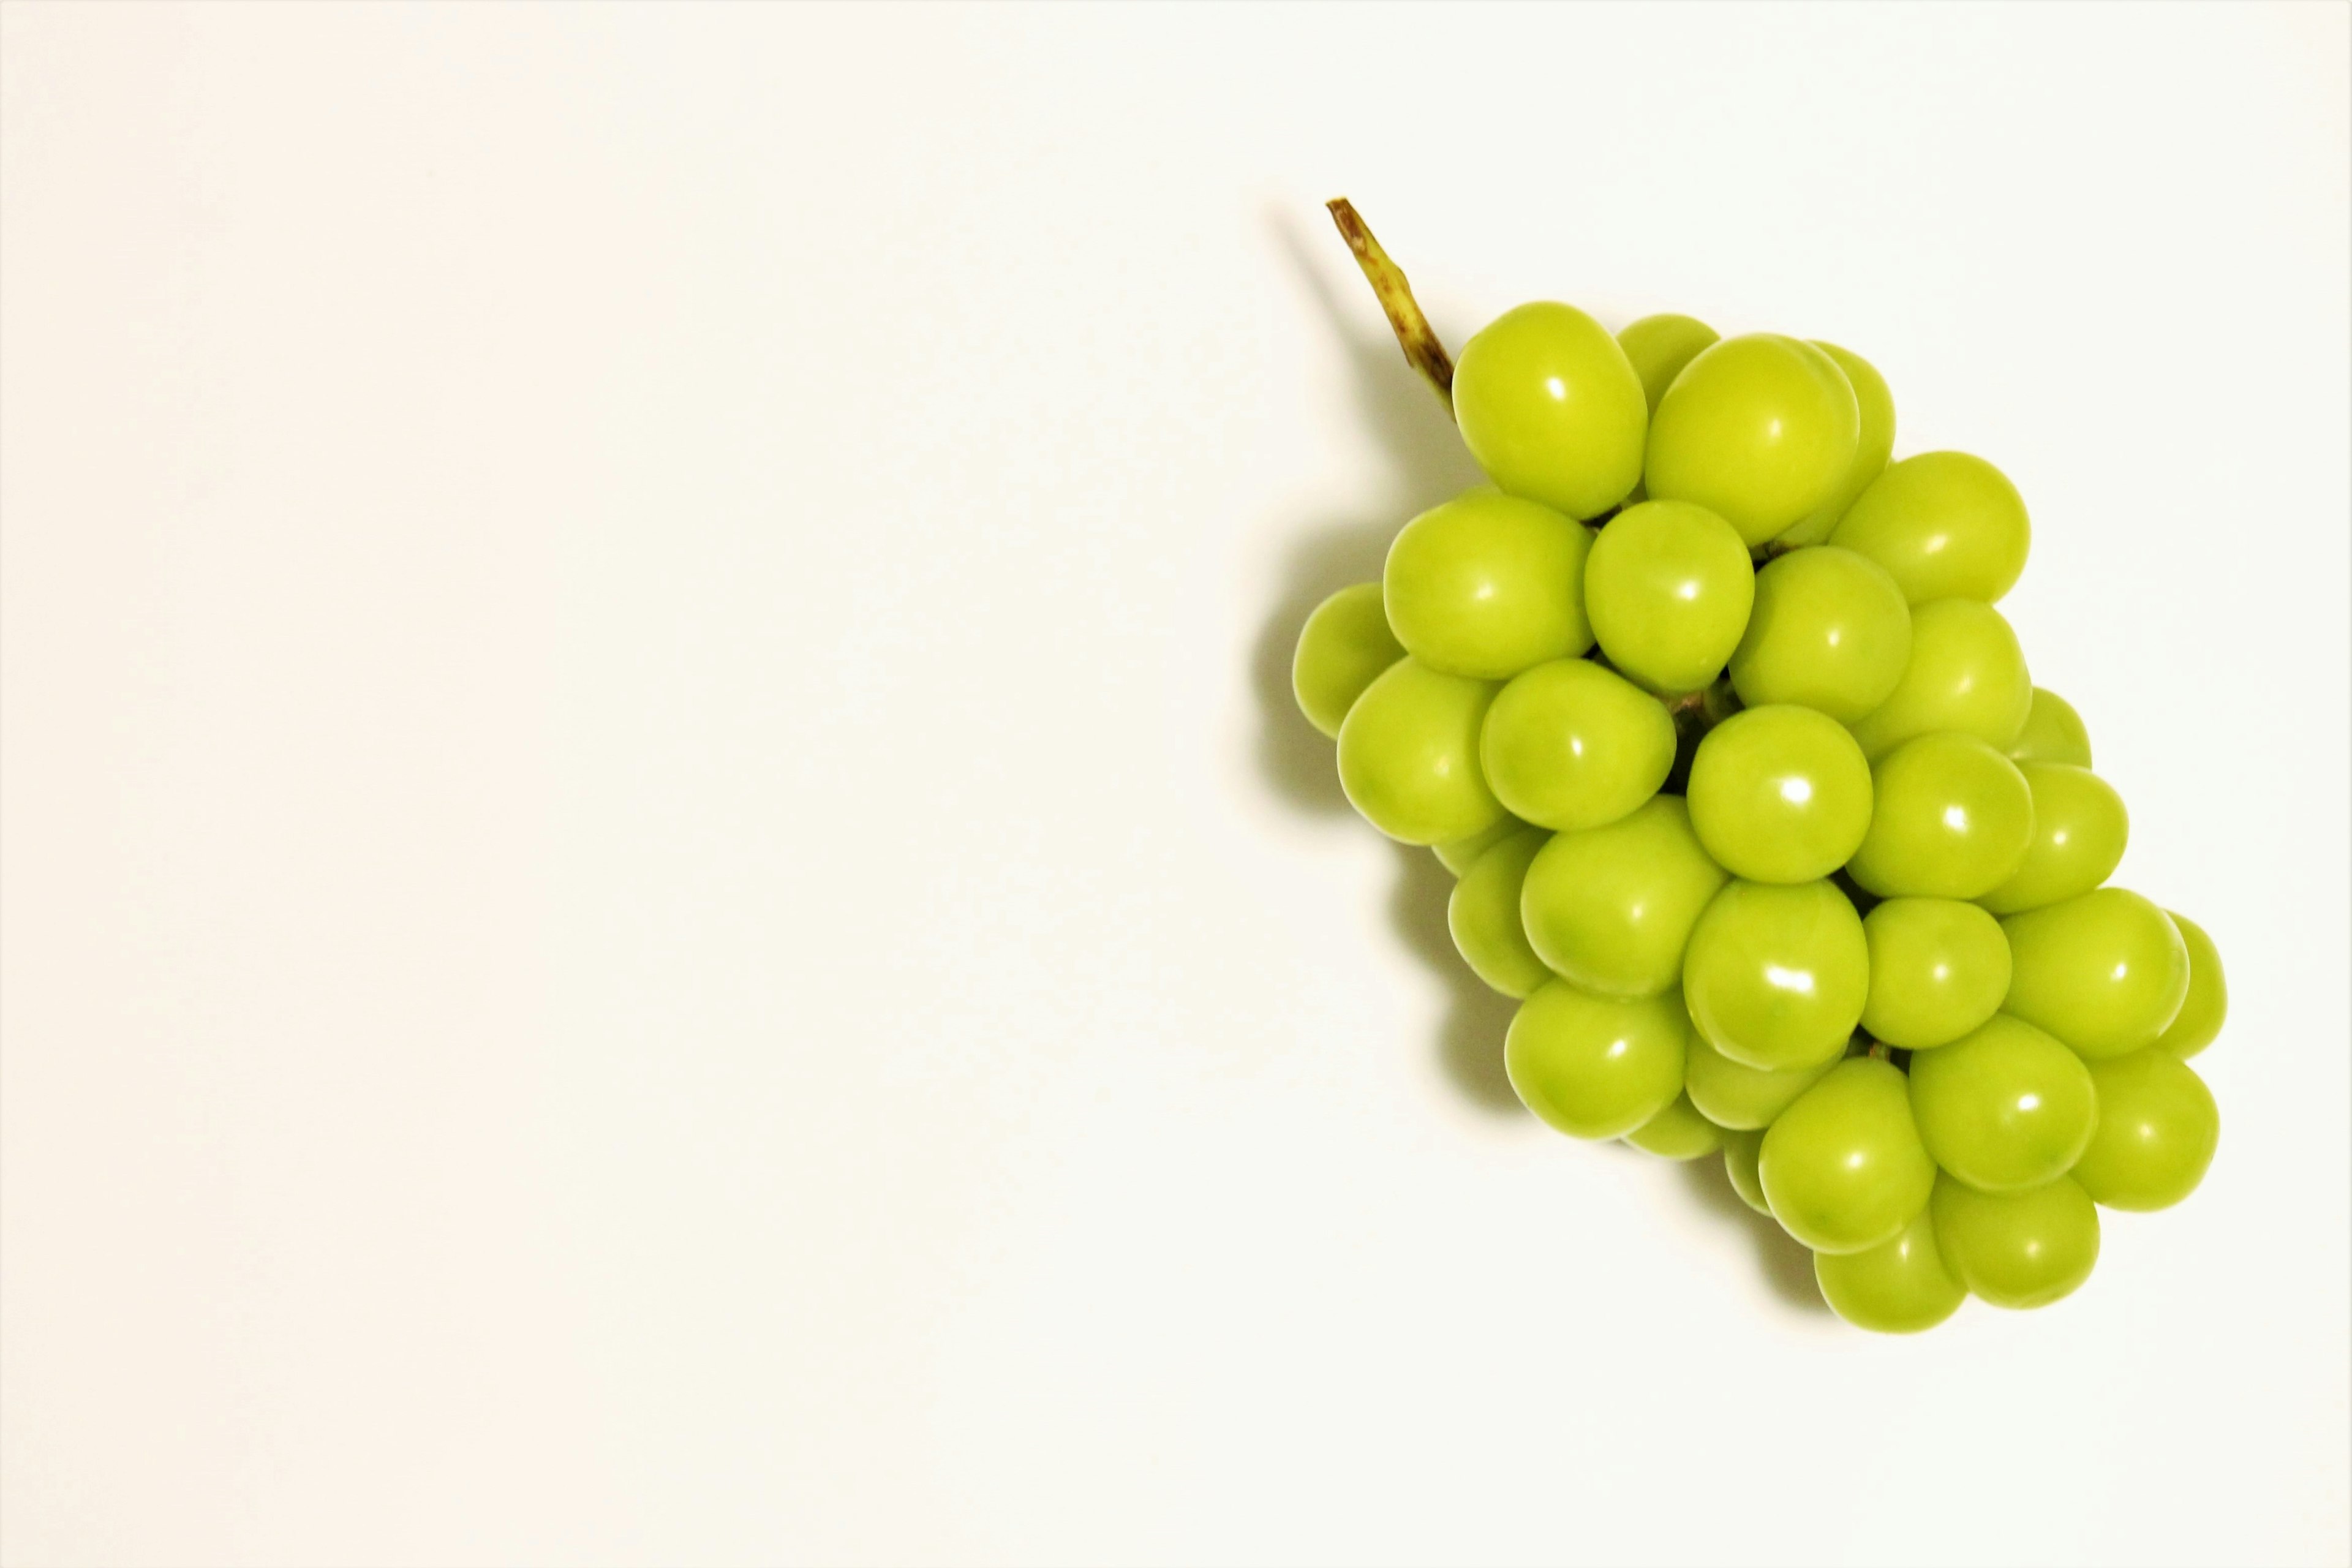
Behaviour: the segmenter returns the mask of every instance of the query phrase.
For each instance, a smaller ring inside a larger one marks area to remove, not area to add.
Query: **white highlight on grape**
[[[1958,805],[1946,807],[1942,819],[1946,826],[1956,831],[1966,832],[1969,826],[1969,816],[1965,808]]]
[[[1792,805],[1802,805],[1810,801],[1813,792],[1810,781],[1801,777],[1788,777],[1780,781],[1779,793],[1783,800]]]
[[[1810,972],[1790,970],[1775,964],[1768,964],[1764,970],[1767,982],[1775,988],[1811,995],[1815,987],[1814,976]]]

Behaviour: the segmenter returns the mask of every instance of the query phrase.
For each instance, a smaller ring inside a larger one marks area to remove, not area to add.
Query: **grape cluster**
[[[2084,1282],[2099,1251],[2099,1209],[2160,1210],[2199,1184],[2217,1146],[2217,1107],[2188,1061],[2217,1037],[2227,1002],[2219,955],[2198,925],[2106,880],[2124,854],[2127,816],[2069,704],[2035,686],[2000,602],[2026,563],[2029,515],[2014,486],[1982,458],[1942,450],[1891,462],[1895,409],[1879,373],[1846,349],[1766,333],[1724,339],[1693,318],[1654,315],[1614,334],[1572,306],[1537,302],[1508,311],[1465,344],[1451,387],[1462,438],[1492,481],[1412,519],[1394,538],[1381,581],[1342,589],[1312,612],[1297,645],[1293,684],[1306,717],[1335,740],[1346,795],[1382,834],[1433,851],[1456,876],[1449,922],[1461,955],[1485,983],[1521,1002],[1503,1045],[1510,1080],[1528,1109],[1557,1131],[1685,1161],[1720,1152],[1739,1194],[1813,1251],[1820,1289],[1841,1317],[1873,1331],[1917,1332],[1947,1320],[1969,1293],[2007,1309],[2052,1303]]]

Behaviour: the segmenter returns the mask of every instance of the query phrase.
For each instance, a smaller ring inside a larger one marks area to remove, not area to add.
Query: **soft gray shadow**
[[[1752,1209],[1733,1187],[1720,1155],[1709,1155],[1681,1163],[1685,1184],[1703,1208],[1723,1223],[1745,1231],[1751,1238],[1762,1276],[1776,1297],[1791,1307],[1817,1313],[1831,1311],[1820,1294],[1810,1250],[1787,1234],[1773,1219]]]

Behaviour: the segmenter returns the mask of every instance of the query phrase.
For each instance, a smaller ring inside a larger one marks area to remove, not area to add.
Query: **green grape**
[[[1444,673],[1503,680],[1543,660],[1579,655],[1593,643],[1583,608],[1582,578],[1591,544],[1590,531],[1549,507],[1489,490],[1474,490],[1416,516],[1400,531],[1388,552],[1383,579],[1385,615],[1402,646],[1423,665]]]
[[[1674,1161],[1688,1161],[1717,1151],[1722,1145],[1723,1131],[1700,1114],[1685,1093],[1638,1129],[1624,1135],[1624,1142],[1647,1152]]]
[[[1928,732],[1948,731],[1975,736],[2001,752],[2016,741],[2031,705],[2031,681],[2016,636],[1997,610],[1973,600],[1949,599],[1912,606],[1912,652],[1898,682],[1881,706],[1851,726],[1865,753],[1874,761],[1907,740]]]
[[[2006,919],[2001,923],[2012,954],[2012,978],[2003,1010],[2053,1034],[2086,1058],[2100,1059],[2127,1055],[2155,1043],[2181,1011],[2189,984],[2189,958],[2182,933],[2159,908],[2136,893],[2110,887]]]
[[[1430,845],[1478,834],[1503,817],[1505,812],[1484,781],[1478,761],[1479,730],[1499,688],[1493,683],[1438,673],[1408,656],[1378,678],[1350,709],[1339,736],[1338,761],[1342,787],[1350,802],[1380,832],[1409,844]]]
[[[1846,870],[1860,886],[1883,897],[1979,898],[2006,881],[2022,861],[2034,832],[2032,793],[2018,767],[1982,741],[1965,734],[1937,732],[1912,739],[1881,759],[1873,769],[1874,805],[1871,826]]]
[[[1701,321],[1687,316],[1665,312],[1643,318],[1622,329],[1616,336],[1643,383],[1649,413],[1654,415],[1665,390],[1693,358],[1719,340],[1719,334]]]
[[[1384,615],[1382,584],[1367,582],[1344,588],[1322,601],[1307,618],[1297,643],[1293,667],[1293,689],[1300,709],[1311,723],[1325,735],[1336,738],[1349,709],[1377,677],[1404,656],[1404,650],[1391,631]]]
[[[1433,853],[1445,868],[1458,878],[1465,873],[1486,850],[1529,826],[1516,817],[1506,815],[1487,827],[1475,834],[1438,843],[1431,847]]]
[[[1937,1244],[1947,1267],[1969,1291],[1993,1306],[2019,1310],[2045,1306],[2073,1292],[2090,1276],[2099,1251],[2099,1223],[2095,1205],[2076,1181],[2063,1175],[2041,1187],[2017,1194],[1982,1194],[1945,1174],[1937,1179],[1930,1205]]]
[[[1709,509],[1729,522],[1751,549],[1798,524],[1829,500],[1854,458],[1860,437],[1860,410],[1853,391],[1835,362],[1810,343],[1780,335],[1754,334],[1720,341],[1694,357],[1668,388],[1651,424],[1644,477],[1652,499],[1686,500]]]
[[[1559,659],[1535,666],[1506,684],[1486,716],[1480,742],[1481,764],[1490,787],[1508,809],[1521,818],[1561,832],[1592,828],[1622,818],[1655,795],[1673,766],[1676,742],[1675,723],[1663,704],[1620,676],[1588,659]]]
[[[2226,980],[2218,951],[2206,932],[2188,918],[2174,911],[2168,914],[2182,938],[2189,961],[2189,983],[2186,997],[2174,1019],[2155,1044],[2183,1061],[2192,1058],[2212,1043],[2221,1028],[2227,1012]]]
[[[1943,1263],[1930,1213],[1924,1209],[1894,1239],[1859,1253],[1814,1255],[1816,1279],[1825,1300],[1841,1318],[1856,1327],[1880,1333],[1916,1333],[1939,1325],[1958,1310],[1968,1293]]]
[[[2089,1068],[2065,1046],[2031,1025],[2004,1015],[1997,1015],[1958,1042],[1914,1057],[1910,1068],[1910,1102],[1920,1136],[1937,1164],[1955,1178],[1983,1192],[2012,1192],[2040,1186],[2068,1172],[2089,1144],[2102,1111]]]
[[[1451,402],[1461,434],[1472,456],[1502,489],[1583,520],[1618,504],[1641,479],[1648,410],[1641,377],[1615,338],[1586,313],[1565,304],[1538,301],[1508,310],[1466,342],[1456,363]]]
[[[1831,537],[1832,542],[1870,557],[1889,570],[1913,605],[1955,598],[1990,604],[1999,600],[2018,582],[2031,545],[2027,510],[2014,486],[1992,465],[1968,454],[1942,451],[1916,455],[1889,466],[1853,502]]]
[[[1759,1163],[1763,1133],[1759,1131],[1727,1130],[1723,1135],[1723,1152],[1727,1174],[1734,1189],[1745,1203],[1757,1212],[1770,1217],[1771,1212],[1761,1185]]]
[[[1684,963],[1685,999],[1698,1030],[1719,1052],[1746,1066],[1775,1071],[1800,1069],[1833,1060],[1843,1051],[1859,1019],[1868,985],[1867,947],[1860,919],[1847,899],[1826,880],[1790,887],[1733,880],[1711,902],[1692,933]]]
[[[1686,1043],[1685,1093],[1695,1109],[1711,1122],[1727,1129],[1761,1131],[1835,1065],[1835,1057],[1810,1067],[1781,1070],[1758,1068],[1734,1060],[1716,1048],[1694,1023]]]
[[[1833,719],[1811,709],[1790,705],[1766,705],[1738,712],[1708,732],[1696,750],[1686,795],[1694,828],[1710,855],[1734,875],[1752,881],[1801,884],[1825,877],[1851,858],[1869,829],[1873,805],[1871,768],[1848,731]]]
[[[2007,752],[2013,760],[2057,763],[2086,768],[2093,766],[2091,748],[2084,724],[2074,708],[2057,694],[2035,686],[2032,689],[2027,721]]]
[[[1659,795],[1617,823],[1580,832],[1559,834],[1538,855],[1528,873],[1522,897],[1522,919],[1530,944],[1549,968],[1588,989],[1611,995],[1646,996],[1666,992],[1677,983],[1692,929],[1727,876],[1706,854],[1690,826],[1686,805],[1680,797]]]
[[[1863,921],[1869,952],[1870,985],[1861,1026],[1873,1037],[1893,1047],[1920,1051],[1942,1046],[1973,1031],[1997,1012],[2011,983],[2011,963],[2007,941],[1996,919],[1975,904],[1947,899],[1895,898],[1874,906]]]
[[[1490,848],[1458,881],[1449,900],[1447,921],[1458,952],[1479,978],[1502,994],[1522,999],[1551,976],[1527,942],[1519,915],[1521,889],[1528,866],[1551,836],[1541,828],[1527,828]]]
[[[1521,1004],[1506,1035],[1507,1075],[1522,1100],[1545,1123],[1570,1136],[1598,1140],[1617,1139],[1643,1126],[1676,1100],[1682,1087],[1685,1034],[1679,1004],[1671,996],[1628,999],[1601,997],[1557,978],[1536,990]]]
[[[2034,832],[2024,858],[2011,877],[1981,898],[1982,906],[1999,915],[2011,914],[2063,900],[2099,887],[2113,873],[2124,853],[2128,828],[2127,815],[2120,795],[2087,768],[2061,763],[2029,762],[2019,764],[2032,796]]]
[[[2200,1184],[2214,1155],[2219,1135],[2219,1111],[2209,1089],[2190,1068],[2165,1049],[2152,1048],[2090,1065],[2099,1102],[2099,1126],[2072,1175],[2095,1202],[2113,1209],[2156,1211],[2181,1202]]]
[[[1773,1214],[1792,1237],[1819,1252],[1840,1254],[1864,1251],[1895,1238],[1927,1205],[1937,1175],[1914,1124],[1903,1074],[1886,1062],[1857,1057],[1840,1063],[1787,1110],[1764,1134],[1759,1167],[1762,1185]]]
[[[1596,639],[1614,667],[1655,691],[1676,695],[1704,688],[1720,673],[1741,639],[1754,598],[1755,573],[1744,543],[1727,522],[1702,508],[1680,501],[1650,500],[1629,508],[1608,521],[1592,546],[1584,574],[1585,605]]]
[[[1913,637],[1910,611],[1894,580],[1874,563],[1845,550],[1818,546],[1792,551],[1766,564],[1758,574],[1754,605],[1746,632],[1729,664],[1730,679],[1744,702],[1751,706],[1790,702],[1813,708],[1849,726],[1878,709],[1893,693],[1910,660]]]
[[[1895,433],[1895,410],[1889,387],[1875,368],[1862,357],[1834,344],[1815,341],[1813,345],[1837,363],[1856,395],[1861,418],[1856,453],[1828,499],[1803,521],[1779,537],[1777,543],[1791,548],[1819,543],[1827,539],[1852,504],[1886,468]]]

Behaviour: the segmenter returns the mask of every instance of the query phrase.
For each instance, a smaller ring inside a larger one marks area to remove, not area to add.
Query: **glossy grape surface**
[[[1455,884],[1447,907],[1449,929],[1461,956],[1478,977],[1502,994],[1522,999],[1552,977],[1528,942],[1519,919],[1520,895],[1527,868],[1550,835],[1541,828],[1527,828],[1489,848]]]
[[[1505,1057],[1508,1078],[1525,1105],[1549,1125],[1573,1137],[1600,1140],[1620,1138],[1648,1122],[1679,1097],[1682,1086],[1685,1029],[1679,1005],[1671,995],[1627,1000],[1597,996],[1563,980],[1552,980],[1523,1001],[1507,1033]]]
[[[1875,760],[1911,738],[1936,731],[1954,731],[1974,736],[2003,752],[2016,741],[2030,710],[2032,687],[2021,648],[2007,622],[1991,606],[1970,600],[1948,599],[1912,606],[1912,651],[1899,681],[1881,706],[1851,726],[1867,755]]]
[[[1407,523],[1391,545],[1383,574],[1386,619],[1403,647],[1421,663],[1444,673],[1504,680],[1538,662],[1581,654],[1593,641],[1583,606],[1583,574],[1591,540],[1588,531],[1555,510],[1495,491],[1475,490],[1425,511]]]
[[[1618,340],[1642,381],[1649,411],[1654,414],[1667,387],[1695,356],[1719,340],[1719,334],[1703,322],[1683,314],[1663,313],[1639,319],[1619,331]]]
[[[1342,589],[1324,600],[1307,617],[1295,652],[1292,675],[1294,693],[1303,714],[1323,734],[1336,739],[1349,709],[1375,679],[1405,655],[1404,649],[1391,632],[1384,614],[1382,584],[1368,582]]]
[[[2185,1199],[2200,1184],[2216,1151],[2220,1128],[2218,1109],[2209,1089],[2193,1070],[2167,1050],[2153,1048],[2090,1065],[2101,1109],[2098,1130],[2072,1174],[2094,1201],[2110,1208],[2147,1212],[2168,1207]]]
[[[1694,1025],[1686,1045],[1685,1093],[1696,1109],[1711,1122],[1727,1129],[1761,1131],[1832,1068],[1838,1058],[1833,1057],[1808,1068],[1780,1070],[1757,1068],[1737,1061],[1718,1051]]]
[[[2099,1220],[2093,1202],[2077,1183],[2064,1175],[2042,1187],[2021,1193],[2000,1194],[1980,1193],[1946,1175],[1937,1180],[1931,1205],[1937,1243],[1947,1267],[1972,1294],[1997,1307],[2019,1310],[2045,1306],[2073,1292],[2090,1276],[2099,1253]]]
[[[1880,760],[1873,770],[1874,805],[1871,825],[1846,869],[1860,886],[1882,897],[1979,898],[2007,880],[2021,864],[2034,831],[2031,792],[2019,768],[1982,741],[1961,733],[1936,732],[1913,739]]]
[[[2084,723],[2073,707],[2055,693],[2035,686],[2032,690],[2027,720],[2016,739],[2008,749],[2008,754],[2021,763],[2028,761],[2056,763],[2088,768],[2093,766],[2091,748]]]
[[[1833,719],[1808,708],[1769,704],[1738,712],[1709,731],[1697,748],[1685,793],[1694,828],[1712,858],[1736,876],[1753,881],[1793,884],[1823,878],[1851,858],[1870,827],[1873,804],[1871,768],[1848,731]]]
[[[1539,852],[1528,871],[1522,895],[1522,918],[1530,943],[1548,966],[1589,990],[1613,995],[1646,996],[1666,992],[1677,983],[1692,929],[1727,876],[1706,854],[1690,826],[1686,805],[1680,797],[1659,795],[1620,821],[1582,832],[1559,834]]]
[[[2228,1004],[2226,980],[2219,952],[2208,934],[2186,916],[2168,911],[2189,955],[2190,978],[2186,996],[2172,1023],[2160,1035],[2156,1045],[2184,1061],[2195,1057],[2215,1040],[2225,1020]]]
[[[1916,1123],[1930,1154],[1945,1173],[1979,1191],[2013,1192],[2042,1185],[2069,1171],[2089,1144],[2102,1110],[2089,1068],[2065,1046],[2032,1025],[1998,1014],[1972,1033],[1940,1048],[1916,1055],[1910,1066],[1910,1099]]]
[[[1763,1133],[1759,1131],[1727,1130],[1723,1135],[1723,1152],[1727,1175],[1736,1192],[1749,1207],[1769,1217],[1771,1212],[1761,1185],[1759,1164]]]
[[[1860,409],[1853,392],[1834,361],[1807,342],[1768,333],[1722,340],[1695,357],[1668,388],[1650,426],[1644,479],[1651,499],[1694,501],[1725,518],[1751,549],[1794,526],[1828,500],[1853,461],[1860,438]]]
[[[1599,826],[1624,816],[1655,794],[1673,765],[1675,749],[1675,724],[1661,702],[1620,676],[1588,659],[1559,659],[1538,665],[1512,679],[1499,693],[1486,719],[1479,750],[1486,782],[1507,809],[1521,818],[1561,832]]]
[[[1487,710],[1499,689],[1493,683],[1435,672],[1408,656],[1379,677],[1351,708],[1339,735],[1339,769],[1343,789],[1352,805],[1380,831],[1402,842],[1426,846],[1478,834],[1504,817],[1504,809],[1484,781],[1478,760],[1479,734]]]
[[[1592,546],[1584,574],[1586,608],[1595,637],[1612,665],[1656,693],[1679,694],[1701,689],[1720,674],[1745,631],[1755,592],[1755,573],[1746,547],[1729,523],[1708,510],[1685,502],[1652,500],[1630,507],[1608,521]]]
[[[1743,701],[1751,706],[1785,703],[1811,707],[1849,726],[1878,709],[1892,693],[1908,665],[1912,644],[1911,614],[1899,590],[1881,567],[1852,552],[1821,545],[1791,552],[1766,564],[1757,575],[1756,596],[1747,630],[1729,664],[1729,678]]]
[[[2055,903],[2097,888],[2114,872],[2125,851],[2129,820],[2122,799],[2110,784],[2085,768],[2062,763],[2030,762],[2019,764],[2032,796],[2034,832],[2022,862],[2011,877],[1981,898],[1982,906],[1997,914],[2007,915]]]
[[[1694,1023],[1717,1049],[1738,1063],[1775,1071],[1800,1069],[1832,1060],[1843,1053],[1860,1017],[1868,987],[1867,946],[1860,919],[1845,896],[1826,880],[1789,887],[1735,880],[1725,887],[1703,914],[1691,936],[1684,967],[1685,997]]]
[[[2049,1032],[2089,1059],[2119,1057],[2152,1045],[2175,1019],[2185,1001],[2189,983],[2189,958],[2182,934],[2159,908],[2136,893],[2108,887],[2001,921],[2012,952],[2012,980],[2003,1010]]]
[[[1458,878],[1466,873],[1485,851],[1529,825],[1507,815],[1475,834],[1437,843],[1431,847],[1433,853],[1445,868]]]
[[[1723,1130],[1700,1115],[1685,1093],[1637,1130],[1624,1135],[1624,1142],[1647,1152],[1675,1161],[1688,1161],[1717,1151],[1722,1144]]]
[[[1504,491],[1538,501],[1576,519],[1593,517],[1619,502],[1642,478],[1648,406],[1640,375],[1615,338],[1588,314],[1566,304],[1538,301],[1508,310],[1466,342],[1456,362],[1452,398],[1459,430],[1473,457]]]
[[[1895,433],[1895,409],[1889,387],[1875,367],[1857,354],[1832,343],[1817,341],[1813,344],[1838,365],[1856,396],[1860,418],[1859,433],[1855,455],[1826,500],[1795,526],[1779,537],[1780,544],[1795,547],[1824,542],[1853,502],[1886,468]]]
[[[1927,1204],[1936,1181],[1936,1170],[1914,1126],[1902,1072],[1883,1061],[1856,1057],[1839,1064],[1779,1118],[1765,1133],[1759,1165],[1761,1183],[1772,1212],[1790,1234],[1817,1252],[1839,1254],[1863,1251],[1895,1238]]]
[[[1924,1331],[1948,1320],[1964,1301],[1967,1292],[1943,1263],[1930,1213],[1924,1208],[1894,1239],[1859,1253],[1814,1255],[1816,1280],[1827,1303],[1843,1321],[1870,1331],[1898,1334]]]
[[[1995,918],[1975,904],[1947,899],[1897,898],[1877,904],[1863,921],[1869,951],[1870,985],[1861,1026],[1873,1037],[1895,1047],[1923,1051],[1962,1037],[1994,1016],[2009,988],[2011,964],[2006,938]]]
[[[1941,451],[1921,454],[1893,464],[1860,494],[1831,536],[1832,542],[1870,557],[1887,569],[1914,605],[1951,598],[1996,603],[2015,584],[2024,569],[2032,534],[2025,507],[2013,484],[1991,464],[1965,453]]]

